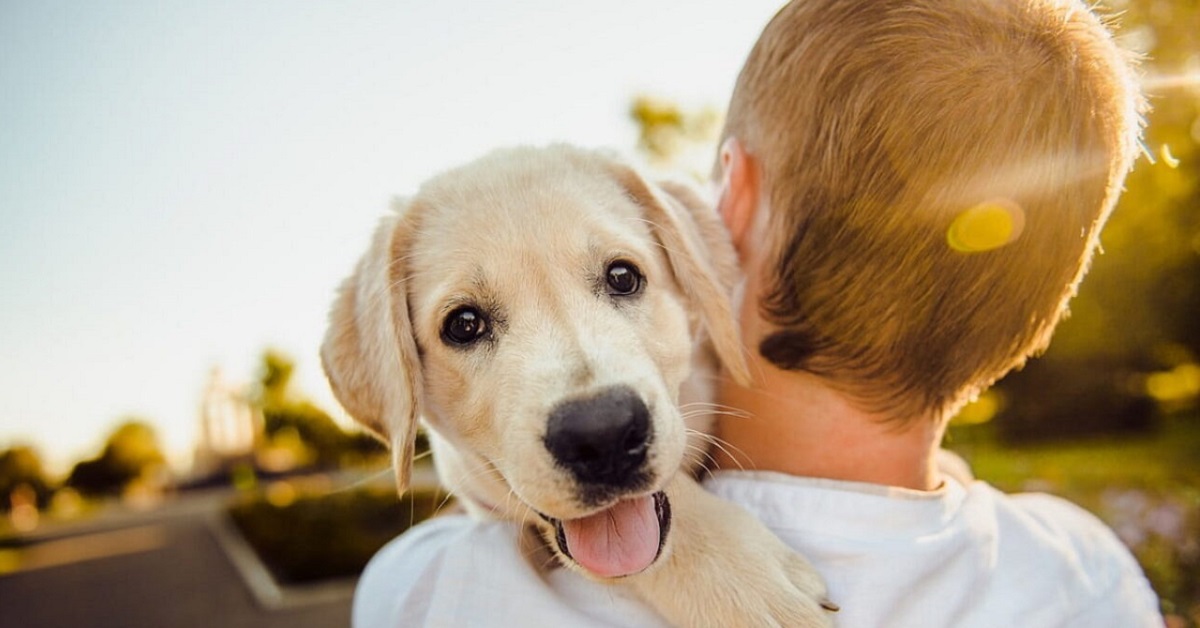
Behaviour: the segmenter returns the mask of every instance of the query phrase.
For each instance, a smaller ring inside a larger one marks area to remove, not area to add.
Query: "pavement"
[[[180,498],[163,507],[147,512],[120,510],[80,523],[49,528],[21,537],[15,546],[11,538],[0,551],[20,554],[20,569],[0,575],[0,626],[27,628],[88,626],[98,628],[182,628],[219,626],[223,628],[295,628],[348,626],[354,578],[302,588],[279,587],[223,514],[228,493],[216,492]]]

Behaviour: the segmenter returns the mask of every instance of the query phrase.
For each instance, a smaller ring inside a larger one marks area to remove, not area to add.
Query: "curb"
[[[266,610],[285,610],[344,601],[352,598],[358,577],[349,577],[302,585],[282,585],[276,581],[268,569],[237,529],[231,518],[221,510],[209,514],[206,518],[206,524],[216,541],[237,571],[259,606]]]

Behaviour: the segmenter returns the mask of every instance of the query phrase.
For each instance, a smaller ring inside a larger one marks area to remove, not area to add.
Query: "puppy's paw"
[[[831,626],[837,606],[828,600],[826,584],[808,561],[790,549],[754,518],[739,507],[719,499],[703,490],[687,477],[673,482],[667,491],[676,519],[664,560],[655,568],[628,580],[642,596],[673,624],[681,626],[812,627]]]
[[[678,559],[678,570],[693,570],[694,578],[704,582],[692,592],[704,591],[692,603],[693,607],[683,626],[769,626],[814,628],[833,625],[833,614],[838,608],[829,601],[826,584],[809,562],[781,542],[755,519],[734,506],[726,504],[718,518],[708,519],[717,542],[689,549],[680,546],[688,541],[683,534],[674,540],[680,543],[671,550]]]
[[[769,617],[778,622],[780,626],[824,627],[833,625],[833,616],[840,608],[829,599],[825,583],[809,562],[784,546],[785,555],[777,556],[783,572],[783,576],[796,593],[781,599],[766,599],[774,596],[764,596],[767,605],[763,620]],[[747,625],[771,625],[766,623],[747,622]]]

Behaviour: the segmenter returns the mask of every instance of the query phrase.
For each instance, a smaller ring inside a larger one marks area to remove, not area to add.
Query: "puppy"
[[[351,415],[390,444],[400,491],[407,487],[418,420],[425,421],[441,480],[478,516],[503,518],[535,526],[562,563],[591,577],[631,587],[671,623],[689,626],[819,626],[829,622],[824,584],[812,568],[743,511],[704,492],[691,477],[706,447],[705,380],[716,376],[718,356],[731,376],[744,380],[747,374],[728,296],[737,273],[735,255],[715,215],[683,186],[650,184],[629,167],[599,153],[555,146],[502,150],[431,179],[381,222],[369,249],[339,291],[322,351],[323,365],[336,396]]]

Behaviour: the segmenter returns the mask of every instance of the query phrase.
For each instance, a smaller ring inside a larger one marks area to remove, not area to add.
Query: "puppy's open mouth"
[[[619,501],[609,508],[579,519],[564,521],[542,515],[554,527],[559,551],[596,576],[610,578],[625,576],[637,573],[651,566],[662,552],[671,525],[671,508],[665,493],[660,492]]]

